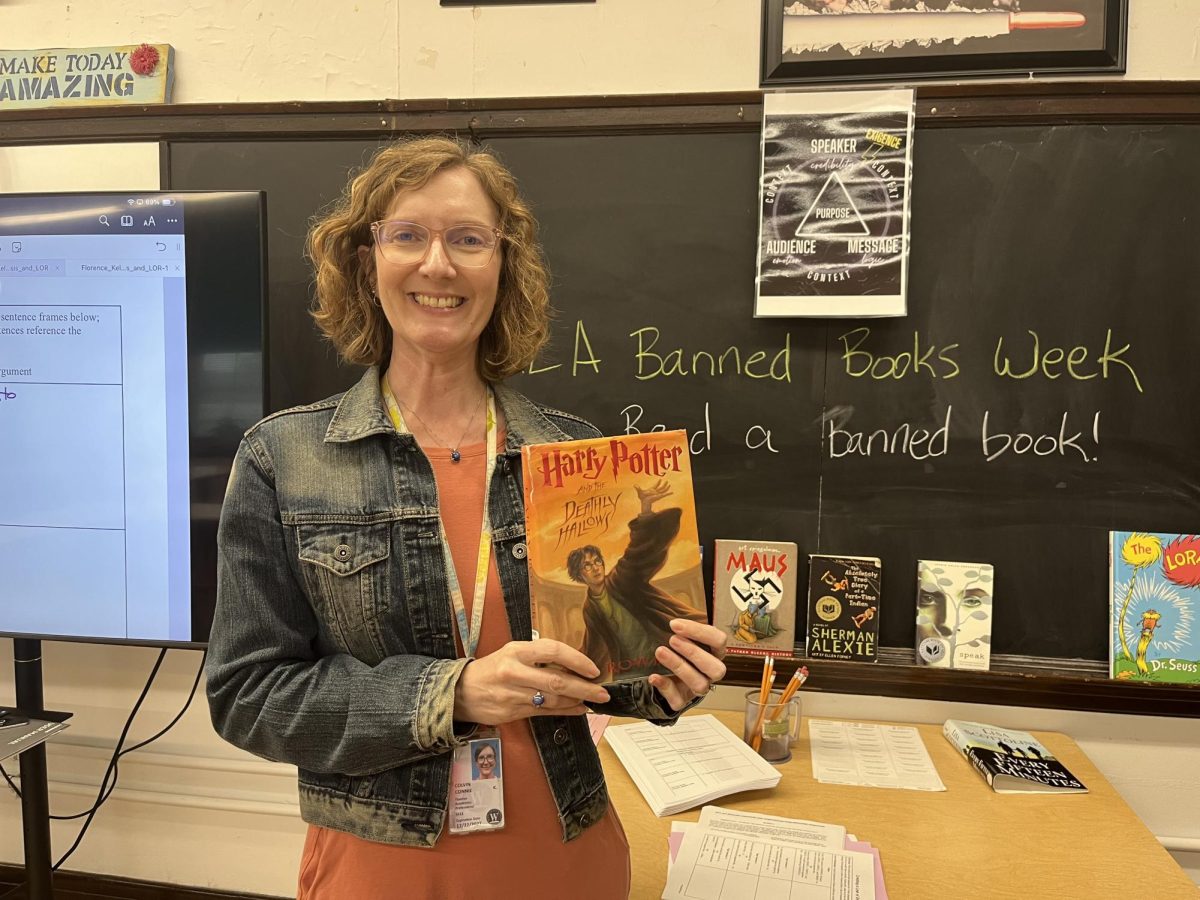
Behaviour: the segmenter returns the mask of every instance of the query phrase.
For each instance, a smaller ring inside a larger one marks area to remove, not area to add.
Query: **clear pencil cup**
[[[757,751],[762,758],[773,763],[786,762],[791,756],[791,747],[798,740],[801,714],[799,697],[794,695],[781,709],[782,691],[772,691],[765,706],[759,702],[759,690],[748,690],[745,696],[743,740],[754,748],[757,734]]]

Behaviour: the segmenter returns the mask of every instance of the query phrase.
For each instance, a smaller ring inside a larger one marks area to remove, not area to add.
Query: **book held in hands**
[[[796,617],[797,545],[791,542],[718,540],[714,544],[714,623],[728,634],[727,653],[736,655],[793,657],[797,637],[795,627]]]
[[[865,662],[877,662],[881,573],[881,560],[873,557],[810,554],[807,619],[806,652],[809,657]]]
[[[566,643],[587,655],[599,668],[598,684],[632,680],[654,673],[671,674],[655,657],[656,648],[668,643],[671,619],[686,618],[707,623],[689,450],[685,431],[668,431],[523,446],[522,463],[532,620],[537,635]]]
[[[944,723],[943,734],[985,779],[996,793],[1087,793],[1087,788],[1030,733],[980,723],[950,719]]]

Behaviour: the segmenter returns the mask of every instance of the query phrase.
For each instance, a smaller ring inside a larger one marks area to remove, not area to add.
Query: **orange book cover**
[[[667,643],[673,617],[707,621],[689,451],[684,430],[524,446],[522,456],[532,620],[538,636],[558,640],[584,652],[600,668],[599,684],[630,680],[656,672],[670,674],[655,658],[654,649]]]

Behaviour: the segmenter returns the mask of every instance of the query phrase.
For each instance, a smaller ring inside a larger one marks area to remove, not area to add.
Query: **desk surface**
[[[1073,741],[1062,734],[1033,732],[1090,790],[1082,796],[996,794],[944,738],[938,725],[916,725],[947,790],[940,793],[821,784],[813,779],[806,722],[791,760],[780,767],[783,775],[777,788],[731,795],[715,802],[723,807],[845,825],[848,831],[879,848],[890,900],[920,900],[942,897],[958,900],[1014,900],[1132,896],[1198,899],[1200,891]],[[612,798],[630,843],[632,862],[632,900],[657,900],[666,881],[667,838],[672,819],[697,821],[699,808],[663,818],[655,817],[606,741],[599,746]],[[740,712],[712,712],[735,731],[741,727]]]

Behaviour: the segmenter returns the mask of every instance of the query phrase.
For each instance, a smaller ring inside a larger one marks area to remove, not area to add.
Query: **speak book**
[[[1200,637],[1197,633],[1197,615],[1200,604],[1200,537],[1188,534],[1115,531],[1109,533],[1110,618],[1109,660],[1111,677],[1126,680],[1200,684]]]
[[[934,560],[918,560],[915,652],[917,665],[947,668],[987,670],[990,666],[993,584],[993,568],[991,564]]]
[[[878,558],[819,554],[811,554],[809,559],[806,649],[808,657],[864,662],[877,662],[881,574],[881,562]]]
[[[713,598],[714,622],[729,634],[726,649],[728,654],[756,656],[793,656],[796,639],[797,544],[791,542],[718,540],[714,541],[714,587]]]
[[[985,724],[953,719],[944,722],[943,734],[998,793],[1087,793],[1087,788],[1030,733]]]
[[[644,722],[608,727],[605,732],[605,738],[655,814],[660,817],[673,814],[737,792],[770,788],[778,784],[782,774],[714,716],[708,714],[684,716],[671,728]]]
[[[670,674],[655,658],[655,648],[668,643],[671,619],[686,618],[707,622],[689,452],[684,430],[529,445],[521,448],[532,621],[538,636],[558,640],[580,650],[600,668],[597,683],[628,681],[654,673]]]

